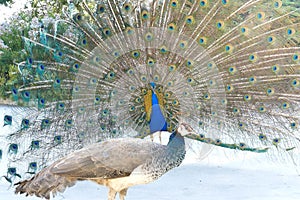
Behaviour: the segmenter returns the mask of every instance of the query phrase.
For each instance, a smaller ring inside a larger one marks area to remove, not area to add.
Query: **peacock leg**
[[[150,136],[152,143],[154,141],[154,137],[152,133]]]
[[[161,132],[160,130],[159,135],[160,144],[162,144],[162,141]]]

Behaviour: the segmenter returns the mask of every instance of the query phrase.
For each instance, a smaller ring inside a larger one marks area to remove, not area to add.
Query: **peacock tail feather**
[[[29,59],[17,65],[22,77],[13,84],[7,94],[18,105],[31,108],[31,112],[16,124],[15,119],[20,118],[17,111],[4,117],[4,126],[16,126],[20,129],[5,137],[6,143],[0,155],[9,157],[8,181],[20,175],[22,171],[30,175],[62,156],[89,144],[115,137],[138,137],[143,138],[159,130],[175,131],[180,121],[185,121],[192,125],[198,134],[186,136],[208,144],[235,149],[258,152],[265,152],[271,149],[282,153],[294,151],[299,145],[300,99],[300,6],[296,1],[278,0],[151,0],[144,1],[134,0],[121,1],[116,0],[74,2],[64,7],[65,18],[47,26],[42,25],[35,39],[23,38]]]

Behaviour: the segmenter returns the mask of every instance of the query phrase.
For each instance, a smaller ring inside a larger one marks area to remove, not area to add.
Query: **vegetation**
[[[0,24],[0,99],[5,99],[7,96],[5,91],[10,91],[12,86],[18,87],[22,83],[18,83],[17,80],[21,80],[20,75],[18,71],[18,64],[26,60],[29,56],[26,50],[26,46],[23,37],[28,38],[36,41],[39,37],[39,32],[42,26],[48,26],[58,19],[61,18],[62,14],[63,5],[66,5],[66,0],[53,1],[47,0],[32,0],[28,1],[23,10],[18,13],[14,14],[7,22]],[[0,4],[9,5],[13,0],[0,0]]]
[[[0,4],[7,6],[12,3],[12,0],[0,0]]]

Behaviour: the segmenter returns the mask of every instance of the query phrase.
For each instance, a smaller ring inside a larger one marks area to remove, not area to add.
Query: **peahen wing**
[[[69,155],[53,165],[50,171],[58,175],[80,178],[115,178],[129,175],[135,168],[152,160],[155,155],[157,156],[165,150],[166,146],[161,145],[147,141],[141,141],[140,139],[128,138],[123,139],[118,139],[102,142],[80,150]]]

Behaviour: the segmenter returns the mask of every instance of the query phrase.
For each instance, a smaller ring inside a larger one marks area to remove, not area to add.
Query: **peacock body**
[[[17,127],[16,131],[1,138],[2,147],[0,156],[8,158],[8,170],[2,173],[9,182],[30,177],[59,158],[89,145],[112,138],[127,137],[143,138],[157,131],[165,131],[174,132],[178,127],[179,122],[184,121],[190,124],[197,133],[185,136],[209,145],[204,145],[201,154],[206,155],[210,150],[212,145],[235,149],[259,152],[268,152],[276,158],[293,153],[299,145],[300,101],[300,6],[297,1],[279,0],[164,0],[148,0],[104,1],[72,1],[64,7],[65,18],[47,26],[42,24],[34,38],[24,38],[25,48],[29,54],[28,59],[17,66],[21,75],[19,79],[12,84],[6,95],[23,108],[15,107],[10,114],[5,114],[3,118],[5,127]],[[29,109],[28,115],[23,116],[19,114],[20,109]]]

